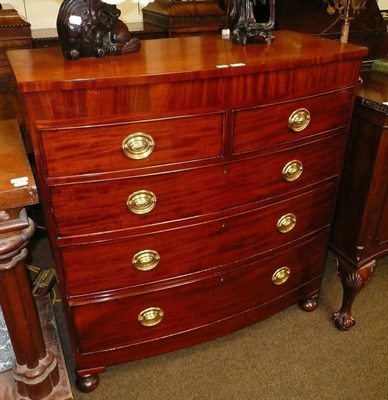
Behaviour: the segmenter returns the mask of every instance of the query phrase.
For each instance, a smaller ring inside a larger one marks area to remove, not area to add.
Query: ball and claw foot
[[[335,313],[334,314],[332,318],[332,319],[336,328],[341,329],[339,330],[347,331],[355,325],[355,319],[348,314],[340,311],[339,311]]]
[[[97,374],[89,374],[91,375],[79,376],[77,378],[76,385],[79,390],[84,393],[89,393],[93,391],[98,387],[99,383],[99,375]]]
[[[301,300],[300,303],[300,307],[305,311],[310,312],[316,310],[318,306],[317,296],[315,297],[313,297]]]

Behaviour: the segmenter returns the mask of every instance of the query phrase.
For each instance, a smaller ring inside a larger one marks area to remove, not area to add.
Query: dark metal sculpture
[[[76,60],[82,57],[96,57],[101,58],[107,55],[111,55],[115,56],[140,50],[140,41],[136,38],[132,38],[126,25],[119,19],[121,12],[116,5],[107,3],[103,0],[64,0],[61,5],[57,19],[57,29],[62,51],[65,58],[71,60]]]
[[[232,0],[232,7],[230,15],[232,19],[238,16],[238,19],[231,36],[234,43],[245,45],[252,42],[263,41],[268,43],[271,42],[274,37],[272,34],[275,24],[275,0]],[[257,19],[255,15],[255,10],[256,6],[267,9],[268,16],[268,20],[264,22],[257,22]]]

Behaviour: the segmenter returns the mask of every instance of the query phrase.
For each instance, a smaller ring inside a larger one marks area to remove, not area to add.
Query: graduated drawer
[[[353,96],[353,88],[336,92],[307,98],[299,100],[235,111],[233,119],[233,154],[242,153],[289,142],[322,132],[344,126],[348,124]]]
[[[320,276],[323,272],[326,249],[322,244],[322,237],[269,259],[263,259],[255,263],[247,264],[240,268],[228,269],[202,279],[184,282],[172,287],[165,287],[134,295],[128,295],[112,300],[107,300],[103,297],[92,302],[71,307],[71,315],[77,334],[77,343],[80,353],[101,351],[127,345],[142,343],[218,322],[226,318],[234,316],[261,305],[281,296]],[[90,329],[102,325],[104,329]]]
[[[255,209],[251,211],[212,221],[172,230],[163,231],[107,242],[93,243],[62,248],[62,259],[68,289],[70,296],[117,289],[124,287],[139,285],[185,275],[195,272],[243,260],[286,244],[328,226],[331,214],[335,184],[329,184],[313,191],[272,205]],[[295,222],[286,219],[285,223],[295,224],[284,233],[278,225],[282,219],[291,214],[295,216]],[[86,258],[85,254],[94,255]]]
[[[223,132],[223,112],[205,115],[159,119],[111,125],[89,126],[73,128],[39,129],[41,145],[45,162],[46,176],[55,177],[123,170],[209,158],[220,156],[222,152]]]
[[[69,236],[125,229],[199,216],[252,203],[293,191],[337,175],[341,164],[345,135],[338,135],[314,143],[254,158],[208,167],[178,172],[106,181],[64,185],[51,187],[52,199],[59,236]],[[289,168],[290,174],[302,172],[295,180],[287,181],[285,177]]]

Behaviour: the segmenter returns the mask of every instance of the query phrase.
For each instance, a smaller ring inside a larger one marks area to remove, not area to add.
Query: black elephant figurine
[[[82,57],[96,57],[101,58],[107,55],[111,55],[115,56],[140,50],[140,41],[136,38],[132,38],[128,29],[124,22],[119,19],[121,12],[115,4],[109,4],[103,0],[63,0],[57,18],[57,30],[63,55],[67,59],[72,60],[76,60]]]

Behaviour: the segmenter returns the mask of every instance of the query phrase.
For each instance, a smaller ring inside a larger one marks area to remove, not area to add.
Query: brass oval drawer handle
[[[277,225],[277,230],[281,233],[286,233],[290,231],[295,227],[296,223],[296,217],[293,213],[289,213],[284,215],[278,220]]]
[[[290,269],[287,267],[281,267],[274,272],[272,276],[272,282],[276,285],[280,285],[284,283],[289,279],[290,275]]]
[[[135,268],[140,271],[148,271],[154,269],[158,264],[160,260],[160,256],[157,251],[151,250],[142,250],[134,255],[132,259],[132,263],[134,267]]]
[[[164,313],[162,309],[158,307],[150,307],[140,312],[138,316],[138,320],[140,324],[146,327],[151,327],[156,325],[160,323],[164,317]]]
[[[293,111],[289,118],[288,123],[288,128],[295,132],[299,132],[305,129],[309,124],[311,120],[311,116],[309,111],[305,108],[300,108],[294,111]]]
[[[129,210],[135,214],[144,214],[148,213],[154,209],[157,200],[155,194],[150,191],[145,190],[141,190],[132,193],[127,200],[127,206]]]
[[[131,134],[124,139],[122,143],[122,149],[125,155],[129,158],[136,160],[144,159],[148,157],[153,151],[155,146],[155,143],[152,137],[148,134],[141,132],[138,132]]]
[[[282,175],[285,180],[290,182],[293,181],[297,180],[301,175],[303,171],[303,164],[301,161],[297,160],[294,160],[290,161],[284,166],[282,171]]]

